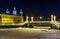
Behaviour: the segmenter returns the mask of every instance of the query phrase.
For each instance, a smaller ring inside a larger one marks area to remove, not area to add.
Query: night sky
[[[49,16],[52,14],[53,14],[60,18],[60,1],[58,0],[39,0],[41,1],[37,0],[0,0],[0,12],[5,12],[7,8],[9,9],[10,13],[12,13],[13,7],[16,6],[18,13],[21,8],[22,8],[24,12],[24,14],[28,14],[31,15],[35,12],[39,15],[43,14],[42,13],[46,15]],[[47,15],[47,14],[48,14],[49,15]]]

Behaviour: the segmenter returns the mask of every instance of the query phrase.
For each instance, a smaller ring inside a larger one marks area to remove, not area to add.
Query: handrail
[[[52,21],[51,24],[53,24],[57,26],[58,29],[60,27],[60,23],[57,21]]]

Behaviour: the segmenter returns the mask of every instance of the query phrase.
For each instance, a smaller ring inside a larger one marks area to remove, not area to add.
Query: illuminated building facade
[[[23,11],[21,10],[20,9],[21,13],[20,11],[20,16],[17,15],[17,12],[15,7],[14,6],[13,15],[8,14],[10,13],[8,9],[6,10],[6,14],[4,13],[0,14],[0,23],[9,24],[14,24],[12,23],[16,24],[23,23]]]

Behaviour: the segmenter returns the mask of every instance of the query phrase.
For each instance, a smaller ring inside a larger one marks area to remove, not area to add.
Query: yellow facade
[[[5,23],[13,23],[13,19],[9,18],[2,18],[2,21],[0,22]]]
[[[11,24],[14,23],[23,23],[23,16],[19,16],[6,14],[0,14],[0,22],[3,23]]]

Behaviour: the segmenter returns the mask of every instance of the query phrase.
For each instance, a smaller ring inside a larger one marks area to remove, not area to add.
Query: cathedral
[[[23,23],[24,22],[23,17],[23,12],[21,8],[19,14],[21,15],[19,16],[17,15],[17,11],[15,6],[12,12],[13,14],[11,16],[9,9],[7,9],[5,13],[1,13],[0,16],[0,23],[9,24],[16,24]]]

